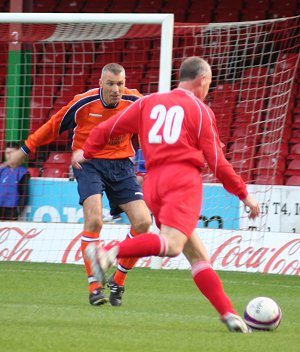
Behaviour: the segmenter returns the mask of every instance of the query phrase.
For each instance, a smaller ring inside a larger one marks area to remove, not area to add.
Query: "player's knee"
[[[148,232],[151,225],[151,218],[143,218],[133,224],[132,225],[133,228],[135,232],[141,234],[139,233],[144,233]]]
[[[100,232],[102,228],[103,224],[102,218],[92,215],[85,219],[85,227],[89,229],[89,231],[98,232]]]
[[[182,253],[184,246],[180,241],[168,241],[167,246],[167,251],[166,255],[170,257],[174,257],[180,255],[178,254]]]

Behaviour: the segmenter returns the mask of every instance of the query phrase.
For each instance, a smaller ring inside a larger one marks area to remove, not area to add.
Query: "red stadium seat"
[[[287,157],[289,159],[296,159],[300,160],[300,143],[297,143],[291,146],[293,147],[290,148],[290,152]]]
[[[29,171],[31,177],[39,177],[41,172],[40,168],[34,167],[28,167],[28,171]]]
[[[57,167],[49,168],[48,167],[44,169],[43,168],[42,175],[40,176],[45,177],[62,178],[67,178],[69,174],[69,167]]]
[[[253,139],[249,138],[248,137],[247,141],[239,140],[235,140],[230,147],[228,152],[228,156],[233,156],[236,154],[241,155],[241,153],[245,157],[256,154],[254,151],[256,147],[254,143],[253,144]]]
[[[55,7],[57,2],[53,1],[35,0],[33,3],[33,12],[46,13],[50,13],[54,12]]]
[[[300,160],[294,159],[289,164],[285,172],[285,175],[288,176],[300,176]]]
[[[259,174],[269,174],[273,173],[274,169],[279,173],[283,174],[286,168],[285,165],[285,158],[281,157],[277,158],[273,158],[266,155],[261,157],[258,161],[256,169]]]
[[[221,9],[214,13],[214,22],[220,22],[218,23],[229,22],[238,22],[239,20],[239,11],[235,9],[231,10],[224,11],[224,9]]]
[[[187,22],[192,23],[210,23],[212,20],[213,11],[210,9],[206,9],[208,8],[201,10],[200,12],[194,11],[189,12],[187,16]]]
[[[45,163],[50,164],[60,164],[69,166],[71,162],[71,160],[72,154],[68,152],[51,152],[48,158]]]
[[[268,185],[283,185],[284,183],[284,179],[283,175],[279,174],[272,175],[268,175],[260,174],[262,175],[257,175],[255,180],[255,184]]]
[[[149,12],[153,13],[158,12],[160,11],[162,4],[162,0],[150,0],[148,1],[140,0],[137,6],[136,7],[136,12],[140,13],[144,12],[148,13]]]
[[[269,6],[269,0],[253,0],[249,1],[246,1],[245,3],[245,7],[243,7],[249,11],[254,9],[259,10],[264,9],[262,10],[267,10]]]
[[[243,4],[243,0],[232,0],[228,1],[224,0],[222,1],[218,1],[218,4],[217,9],[221,9],[225,12],[229,10],[238,10],[242,8]]]
[[[285,185],[292,186],[300,186],[300,175],[298,176],[294,175],[294,176],[287,177],[285,184]]]
[[[56,8],[56,12],[65,13],[76,13],[81,12],[81,10],[83,6],[84,0],[73,0],[69,1],[61,0],[59,4],[58,4]]]
[[[259,154],[264,155],[268,155],[272,157],[273,156],[277,155],[278,151],[278,147],[280,149],[279,154],[281,155],[279,156],[286,157],[288,154],[288,144],[286,143],[281,143],[279,147],[278,143],[273,143],[265,142],[267,143],[262,143],[262,144],[259,150]]]
[[[112,4],[109,7],[107,12],[118,13],[123,13],[134,12],[136,0],[127,0],[123,2],[123,1],[121,2],[117,0],[112,0]]]
[[[86,0],[85,4],[83,7],[82,11],[86,13],[105,13],[109,6],[110,2],[110,0],[103,0],[99,1],[91,0]]]
[[[300,145],[300,129],[292,129],[291,132],[291,136],[289,140],[289,143],[296,143],[294,144],[299,143]]]
[[[300,129],[300,110],[299,113],[295,112],[294,113],[293,121],[292,122],[291,127],[296,129]]]

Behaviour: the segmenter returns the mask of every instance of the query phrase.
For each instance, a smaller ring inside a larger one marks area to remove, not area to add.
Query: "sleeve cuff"
[[[23,144],[21,147],[21,149],[25,155],[28,155],[30,153],[30,149],[25,145],[27,144]]]

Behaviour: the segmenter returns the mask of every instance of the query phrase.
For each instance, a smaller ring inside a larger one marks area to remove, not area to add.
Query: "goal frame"
[[[156,24],[161,25],[160,59],[159,72],[159,83],[158,88],[159,92],[169,91],[171,86],[172,55],[173,43],[174,21],[174,14],[167,13],[163,14],[126,14],[122,13],[106,14],[103,13],[95,14],[53,13],[0,13],[0,23],[23,24],[52,24],[63,23],[100,24]]]

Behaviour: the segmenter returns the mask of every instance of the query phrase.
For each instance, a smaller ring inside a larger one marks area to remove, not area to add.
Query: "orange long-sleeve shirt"
[[[59,134],[67,130],[73,130],[72,150],[82,149],[91,129],[100,123],[107,120],[114,115],[129,106],[142,95],[137,90],[125,88],[120,101],[116,106],[107,106],[102,98],[102,88],[95,88],[81,94],[76,95],[67,105],[63,107],[55,114],[42,126],[36,131],[28,137],[22,149],[27,153],[35,151],[37,147],[48,144],[56,140]],[[116,138],[110,140],[106,146],[93,157],[103,159],[119,159],[133,156],[135,152],[131,143],[132,134],[127,133]]]

